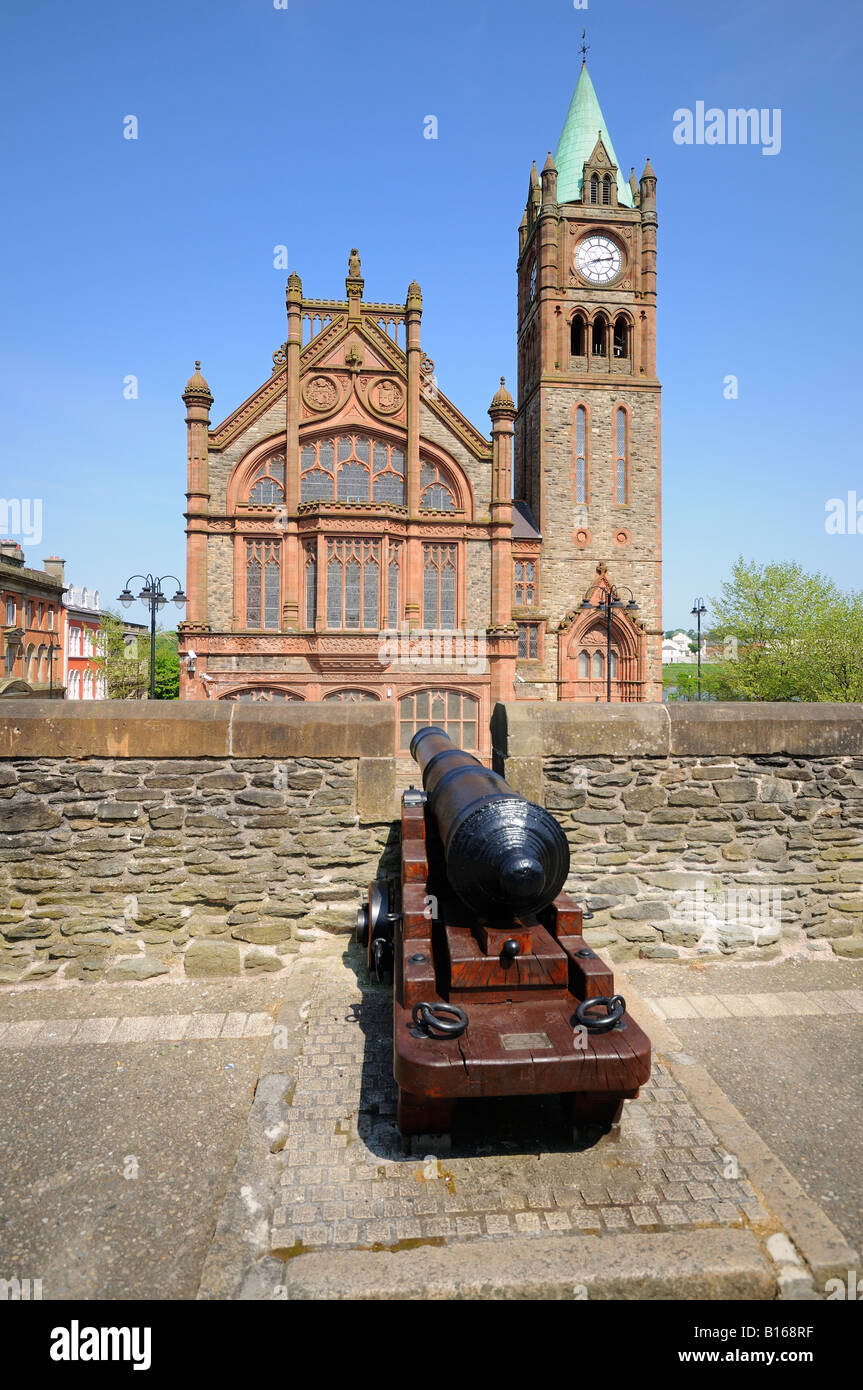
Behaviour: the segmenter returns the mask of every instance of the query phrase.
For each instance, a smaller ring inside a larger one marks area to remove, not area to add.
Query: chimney
[[[64,583],[64,571],[65,561],[58,557],[52,556],[43,560],[43,565],[46,572],[53,577]]]
[[[0,558],[10,564],[17,566],[24,566],[24,553],[20,544],[10,539],[4,539],[0,541]]]

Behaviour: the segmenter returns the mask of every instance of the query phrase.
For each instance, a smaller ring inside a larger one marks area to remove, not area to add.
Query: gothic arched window
[[[315,543],[304,547],[305,605],[305,624],[307,629],[314,629],[316,624],[317,606],[317,552]]]
[[[591,204],[597,204],[599,200],[599,179],[597,174],[593,173],[590,178],[589,189],[589,200]]]
[[[587,651],[583,650],[579,652],[578,661],[578,675],[580,679],[589,679],[590,675],[590,657]]]
[[[401,506],[405,505],[405,453],[400,446],[381,440],[372,440],[364,434],[351,434],[304,444],[301,450],[300,467],[300,502],[316,501],[363,505],[372,502]]]
[[[423,627],[429,630],[451,630],[456,628],[456,545],[424,544],[423,549]]]
[[[592,327],[592,355],[597,356],[605,356],[607,349],[607,336],[608,326],[606,317],[602,314],[598,314],[594,320]]]
[[[327,539],[326,624],[329,630],[377,630],[379,623],[380,543],[359,538],[351,539]]]
[[[420,510],[454,511],[456,503],[455,492],[448,477],[441,468],[425,460],[422,464],[420,475]]]
[[[611,179],[610,175],[606,175],[603,179],[602,186],[602,203],[608,206],[611,202]]]
[[[586,451],[586,408],[579,405],[576,409],[575,432],[575,500],[577,504],[585,504],[587,492]]]
[[[387,581],[387,617],[388,627],[393,630],[398,627],[400,619],[400,579],[402,547],[399,543],[390,542]]]
[[[426,690],[404,696],[399,700],[400,748],[407,751],[414,733],[419,729],[431,724],[440,725],[457,746],[463,749],[475,749],[477,745],[478,702],[473,696],[450,690]]]
[[[296,702],[301,701],[302,697],[276,687],[256,686],[232,692],[219,698],[228,701],[245,703],[252,702]]]
[[[628,345],[628,332],[629,326],[625,315],[621,314],[616,319],[614,323],[614,330],[613,353],[615,358],[625,358],[629,356]]]
[[[265,460],[259,467],[248,497],[249,505],[278,505],[284,501],[285,491],[285,459],[283,455],[278,455]]]
[[[576,314],[571,321],[570,336],[570,354],[573,356],[583,356],[585,351],[585,323],[583,318],[580,314]]]
[[[626,504],[628,500],[628,443],[627,412],[623,407],[619,407],[616,412],[615,427],[615,454],[616,458],[615,481],[615,499],[618,504]]]
[[[279,630],[280,576],[279,542],[257,541],[246,541],[246,628]]]
[[[332,692],[323,696],[323,702],[340,703],[348,703],[375,702],[379,699],[375,694],[359,689],[346,689]]]

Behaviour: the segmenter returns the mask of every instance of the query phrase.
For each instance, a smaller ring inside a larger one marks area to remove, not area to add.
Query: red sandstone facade
[[[397,706],[402,749],[417,726],[441,722],[460,744],[489,753],[488,721],[494,702],[516,698],[586,700],[606,699],[606,631],[599,609],[579,607],[590,586],[630,585],[639,606],[638,618],[615,608],[612,641],[612,699],[661,699],[659,645],[659,387],[655,374],[655,178],[646,170],[632,208],[556,202],[556,172],[550,157],[540,181],[534,170],[519,239],[519,406],[502,383],[489,408],[491,437],[483,436],[439,389],[435,369],[421,346],[422,295],[414,281],[403,304],[366,302],[358,253],[352,252],[343,300],[307,300],[296,272],[287,281],[287,341],[274,353],[270,379],[220,424],[210,428],[211,389],[197,369],[184,391],[188,442],[187,617],[180,630],[181,698],[391,701]],[[600,289],[579,274],[573,256],[598,225],[620,250],[620,274]]]

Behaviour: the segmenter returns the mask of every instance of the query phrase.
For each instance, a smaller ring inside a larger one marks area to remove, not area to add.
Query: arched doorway
[[[600,587],[593,594],[591,607],[572,610],[558,628],[558,657],[559,699],[583,702],[605,702],[608,698],[608,678],[611,674],[611,702],[631,702],[643,699],[645,652],[644,626],[622,606],[612,610],[610,653],[606,609],[601,600],[612,587],[603,565],[598,567]]]

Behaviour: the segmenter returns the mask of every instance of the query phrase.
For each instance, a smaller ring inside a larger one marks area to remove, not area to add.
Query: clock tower
[[[541,173],[532,166],[526,207],[519,230],[518,291],[518,412],[515,428],[514,489],[518,518],[513,537],[516,582],[534,541],[536,545],[532,616],[536,634],[519,644],[519,675],[541,699],[612,700],[661,700],[661,585],[660,386],[656,372],[656,178],[648,158],[641,180],[623,176],[585,63],[553,158],[550,151]],[[515,583],[514,618],[527,619],[520,603],[526,593]]]

